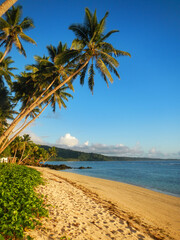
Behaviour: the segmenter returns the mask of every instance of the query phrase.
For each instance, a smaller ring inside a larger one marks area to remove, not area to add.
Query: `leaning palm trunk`
[[[13,158],[11,163],[15,163],[16,159],[17,150],[19,149],[16,148]]]
[[[26,147],[26,144],[25,144],[22,152],[21,157],[18,162],[19,165],[22,161]]]
[[[5,150],[8,145],[9,147],[9,145],[22,131],[34,121],[39,117],[41,113],[45,110],[50,103],[50,100],[36,117],[35,117],[25,125],[23,124],[22,126],[24,127],[17,129],[19,130],[8,142],[8,138],[6,138],[1,147],[0,152],[1,153]]]
[[[7,0],[1,4],[0,7],[0,17],[11,7],[18,1],[16,0]]]
[[[6,49],[3,55],[0,60],[0,63],[3,61],[9,51],[9,47],[6,47]]]
[[[2,153],[5,149],[12,141],[11,139],[8,142],[8,137],[12,134],[14,129],[17,125],[20,122],[28,115],[32,112],[33,109],[37,107],[51,96],[58,90],[67,83],[74,77],[87,65],[90,60],[89,58],[81,67],[70,76],[64,81],[48,93],[44,96],[43,96],[47,91],[46,89],[32,104],[23,110],[22,111],[14,120],[9,127],[3,134],[0,138],[0,145],[1,145],[0,149],[0,153]],[[27,124],[23,127],[23,129],[18,132],[15,136],[19,135],[19,133],[27,127]],[[28,124],[29,125],[32,122],[28,123]],[[5,144],[2,142],[6,142]],[[14,138],[14,137],[12,138],[13,140]]]

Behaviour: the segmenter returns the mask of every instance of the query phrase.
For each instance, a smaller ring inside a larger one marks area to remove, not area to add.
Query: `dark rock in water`
[[[82,166],[77,169],[91,169],[93,167],[84,167]]]
[[[47,167],[51,169],[58,170],[74,169],[91,169],[91,167],[82,167],[82,166],[78,168],[73,168],[64,164],[58,165],[46,164],[42,164],[39,166],[43,167]]]
[[[64,164],[59,165],[45,164],[40,165],[43,167],[47,167],[51,169],[58,170],[72,169],[73,168]]]

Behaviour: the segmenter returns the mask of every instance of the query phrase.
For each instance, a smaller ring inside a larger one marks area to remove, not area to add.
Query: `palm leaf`
[[[107,76],[107,77],[111,83],[113,83],[113,79],[108,69],[104,63],[101,59],[98,59],[97,61],[97,65],[105,76]]]
[[[50,45],[46,47],[50,56],[50,57],[53,63],[54,59],[55,55],[56,57],[56,48],[52,45]]]
[[[55,57],[54,62],[56,65],[63,65],[63,64],[68,62],[69,61],[73,58],[77,56],[78,54],[79,56],[80,51],[76,50],[65,50],[67,51],[60,53],[62,54],[59,54]]]
[[[22,32],[18,35],[24,40],[24,41],[32,43],[32,44],[36,44],[37,45],[35,41],[31,38]]]
[[[103,51],[98,51],[100,54],[103,60],[105,59],[105,60],[110,62],[116,67],[120,66],[119,65],[119,62],[113,57],[109,54]]]
[[[81,40],[84,40],[85,39],[87,43],[88,41],[88,37],[87,32],[88,34],[87,28],[86,28],[80,24],[74,24],[70,25],[69,29],[72,30],[77,37],[78,38]]]
[[[1,17],[0,18],[0,32],[3,28],[3,32],[5,28],[9,28],[10,26],[8,22]]]
[[[131,57],[131,54],[127,52],[119,50],[116,50],[115,55],[115,56],[119,57],[117,56],[127,56]]]
[[[105,29],[105,23],[107,16],[108,18],[109,12],[106,12],[104,17],[102,19],[99,24],[99,30],[102,34]]]
[[[101,41],[102,42],[106,39],[112,34],[120,31],[118,30],[112,30],[109,32],[98,41],[100,42]]]
[[[31,18],[25,17],[27,18],[24,18],[20,25],[23,30],[27,30],[31,28],[32,28],[36,27],[34,26],[33,21]]]
[[[88,67],[89,62],[84,68],[81,73],[80,78],[80,84],[83,85],[84,85],[84,81],[85,77]]]
[[[89,69],[88,74],[89,74],[88,79],[88,84],[89,88],[93,94],[94,81],[94,77],[95,71],[94,73],[93,63],[92,63]]]
[[[82,49],[85,47],[85,44],[83,40],[75,39],[74,39],[71,45],[71,49],[81,50]]]
[[[92,14],[88,8],[85,8],[85,14],[84,25],[87,26],[88,29],[90,30],[92,27],[92,21],[93,15]]]
[[[109,62],[108,61],[104,61],[105,64],[107,65],[111,72],[113,72],[120,80],[120,76],[115,67]]]

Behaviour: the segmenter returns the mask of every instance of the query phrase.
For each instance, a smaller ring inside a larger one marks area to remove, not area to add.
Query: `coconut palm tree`
[[[16,163],[16,157],[19,149],[20,150],[21,150],[23,145],[22,144],[22,138],[19,136],[15,138],[11,145],[11,150],[13,154],[13,158],[11,163]]]
[[[10,8],[18,1],[16,0],[7,0],[3,2],[0,6],[0,17]]]
[[[41,60],[47,63],[46,67],[43,68],[35,73],[36,76],[41,73],[41,77],[43,77],[47,80],[49,77],[49,86],[40,93],[38,97],[35,98],[35,100],[31,99],[31,104],[24,108],[15,119],[12,123],[8,130],[0,138],[1,152],[4,147],[8,146],[8,144],[2,147],[2,142],[7,140],[7,139],[12,132],[16,125],[29,114],[31,113],[31,111],[45,102],[55,93],[65,85],[71,83],[73,79],[80,74],[80,81],[83,85],[87,69],[88,71],[88,82],[90,90],[93,92],[94,82],[94,75],[95,73],[94,66],[99,70],[104,80],[108,85],[108,80],[113,83],[113,78],[110,72],[116,75],[119,79],[120,78],[116,68],[120,65],[119,64],[115,57],[122,56],[131,56],[128,52],[121,51],[113,47],[112,44],[108,43],[107,40],[113,33],[118,32],[117,30],[113,30],[105,34],[105,23],[108,13],[106,13],[102,20],[98,22],[96,15],[96,10],[93,15],[87,7],[85,10],[85,22],[82,24],[73,24],[68,28],[76,34],[76,39],[73,41],[71,49],[65,49],[56,55],[56,52],[53,47],[51,47],[52,57],[53,63],[52,61],[50,65],[46,60]]]
[[[120,78],[119,74],[116,69],[119,65],[119,64],[115,57],[122,56],[132,56],[127,52],[122,51],[115,48],[111,44],[106,41],[112,34],[118,32],[118,30],[113,30],[105,34],[104,34],[106,19],[108,15],[108,11],[99,23],[97,19],[96,10],[93,15],[87,7],[85,10],[85,20],[83,24],[73,24],[68,28],[74,32],[77,38],[72,42],[72,48],[77,49],[82,51],[81,60],[77,66],[77,69],[86,62],[88,62],[87,64],[81,72],[80,82],[83,86],[86,73],[88,70],[88,84],[91,91],[93,92],[94,82],[95,68],[100,72],[103,78],[108,86],[108,79],[112,84],[113,78],[110,72],[112,72],[116,77]]]
[[[50,158],[55,157],[57,156],[57,152],[55,147],[52,147],[48,149],[48,150],[47,158],[45,159],[43,159],[42,163],[43,161],[43,164],[50,159]]]
[[[14,7],[13,5],[12,9],[8,10],[5,14],[4,20],[1,16],[0,19],[0,42],[1,42],[0,46],[5,46],[5,51],[3,55],[0,60],[0,62],[2,61],[7,54],[12,48],[13,44],[15,45],[19,52],[25,56],[26,56],[26,53],[20,40],[21,39],[22,39],[27,42],[34,44],[36,44],[36,42],[31,38],[24,33],[24,31],[34,28],[33,20],[27,17],[22,20],[22,22],[20,22],[22,15],[22,7],[20,6]]]
[[[0,82],[4,82],[4,79],[10,88],[12,87],[12,79],[10,78],[15,77],[13,73],[11,72],[17,68],[11,67],[9,66],[13,63],[15,62],[10,58],[12,57],[5,57],[0,63]],[[0,52],[0,59],[2,58],[3,54],[4,53]]]
[[[25,157],[24,155],[27,145],[31,143],[30,139],[31,141],[31,139],[29,135],[28,134],[24,134],[22,137],[22,150],[21,157],[19,159],[18,164],[21,164],[24,156],[25,159]]]
[[[9,125],[8,122],[8,120],[13,120],[13,114],[17,113],[18,112],[14,111],[14,103],[12,102],[12,98],[7,88],[8,87],[5,87],[4,83],[0,81],[0,135],[6,130]]]
[[[27,70],[31,70],[31,73],[22,72],[20,76],[16,76],[17,81],[13,85],[13,90],[15,93],[14,101],[21,101],[22,104],[21,111],[22,112],[24,108],[28,108],[31,104],[44,90],[44,88],[47,93],[51,89],[58,85],[59,81],[63,81],[60,79],[59,72],[60,70],[57,71],[57,67],[52,64],[46,57],[41,58],[36,56],[36,64],[27,66]],[[34,108],[26,116],[23,123],[21,125],[16,131],[14,135],[10,140],[6,139],[2,146],[3,150],[2,151],[6,148],[6,145],[9,145],[25,128],[38,118],[43,111],[50,105],[55,113],[56,107],[57,104],[61,110],[61,107],[67,108],[65,102],[69,100],[67,99],[73,96],[68,92],[70,88],[73,90],[72,84],[69,84],[69,87],[65,86],[59,89],[42,103]],[[54,81],[52,86],[48,89],[49,86],[54,78],[55,78],[56,82]],[[65,75],[65,69],[62,69],[63,75]],[[53,74],[53,78],[52,77]]]
[[[22,105],[19,116],[23,119],[21,115],[25,109],[29,109],[33,102],[35,102],[39,95],[43,95],[47,93],[58,85],[63,81],[62,79],[67,77],[72,71],[68,67],[60,65],[56,65],[53,61],[49,61],[49,58],[54,59],[52,51],[49,49],[53,48],[57,55],[61,52],[66,50],[67,44],[63,45],[60,41],[56,51],[56,48],[52,46],[48,46],[48,50],[50,54],[50,57],[44,57],[42,58],[38,56],[35,57],[36,62],[35,64],[26,66],[26,70],[30,72],[24,72],[17,76],[17,81],[13,85],[13,90],[15,93],[14,99],[16,102],[21,101]],[[49,96],[43,103],[39,104],[25,115],[25,119],[21,129],[14,135],[11,141],[13,141],[18,134],[41,114],[46,108],[50,103],[55,111],[56,101],[60,107],[66,107],[65,102],[68,98],[73,96],[67,92],[68,88],[66,85],[62,89],[58,89],[55,93]],[[69,88],[73,90],[73,87],[70,81],[69,83]],[[3,149],[4,149],[8,140],[6,137],[6,142],[4,142]],[[32,120],[26,123],[29,117],[33,117]],[[19,118],[16,117],[15,122]]]

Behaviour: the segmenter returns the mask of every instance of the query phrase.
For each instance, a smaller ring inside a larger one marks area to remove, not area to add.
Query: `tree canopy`
[[[70,25],[69,29],[74,32],[75,37],[70,48],[65,44],[60,41],[57,47],[50,45],[46,47],[50,56],[35,56],[35,63],[25,67],[25,71],[17,75],[12,84],[8,75],[12,76],[11,71],[6,70],[4,77],[9,84],[11,88],[14,103],[20,105],[18,113],[13,115],[13,120],[3,131],[2,136],[0,136],[0,153],[2,153],[25,128],[39,117],[44,110],[50,105],[55,112],[56,106],[66,108],[66,102],[71,96],[70,91],[73,90],[73,81],[78,77],[82,86],[87,76],[89,88],[93,94],[96,70],[100,72],[101,76],[108,86],[109,82],[113,82],[113,76],[120,78],[117,68],[119,64],[116,58],[120,56],[131,56],[129,53],[115,48],[108,40],[111,35],[118,32],[118,30],[112,30],[105,34],[105,28],[108,11],[99,22],[95,11],[93,14],[87,7],[85,10],[85,19],[83,23]],[[0,37],[1,45],[5,45],[7,51],[11,50],[12,44],[15,44],[19,51],[25,55],[25,51],[19,39],[21,38],[32,43],[36,42],[23,33],[23,31],[35,26],[30,18],[26,18],[20,23],[22,9],[19,5],[7,11],[4,18],[0,18]],[[5,52],[1,59],[4,59]]]

